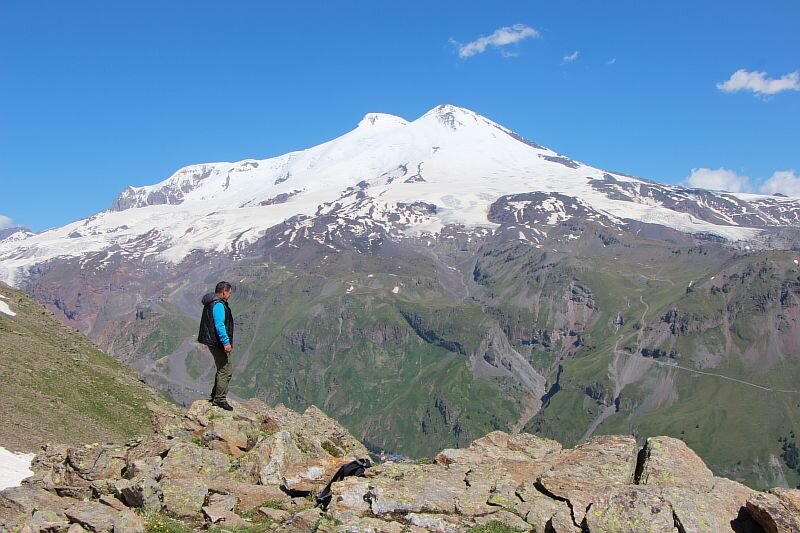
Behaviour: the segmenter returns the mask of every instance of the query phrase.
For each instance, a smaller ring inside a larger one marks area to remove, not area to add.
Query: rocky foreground
[[[433,464],[387,463],[368,469],[366,478],[350,477],[332,486],[332,501],[326,512],[314,506],[313,494],[321,490],[341,465],[368,454],[366,448],[333,420],[313,406],[302,415],[280,406],[273,408],[251,399],[228,413],[199,400],[186,411],[154,407],[152,437],[134,439],[123,446],[100,444],[78,447],[47,445],[32,463],[35,474],[20,487],[0,491],[0,531],[49,532],[113,531],[124,532],[199,530],[230,531],[410,532],[435,531],[643,532],[800,531],[800,491],[779,489],[762,494],[734,481],[714,476],[699,457],[681,441],[667,437],[650,438],[641,449],[630,436],[600,436],[572,449],[563,449],[559,443],[527,434],[490,433],[464,449],[447,449],[437,455]]]

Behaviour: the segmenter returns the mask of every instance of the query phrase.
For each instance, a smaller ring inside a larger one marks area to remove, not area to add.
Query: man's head
[[[226,281],[220,281],[215,288],[215,293],[221,297],[226,302],[230,296],[231,292],[231,284]]]

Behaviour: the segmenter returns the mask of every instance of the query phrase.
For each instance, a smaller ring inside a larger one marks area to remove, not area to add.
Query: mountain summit
[[[297,216],[307,220],[326,215],[340,225],[358,226],[365,236],[378,230],[401,235],[437,234],[450,224],[489,229],[497,227],[490,207],[502,197],[537,192],[536,207],[529,200],[513,201],[500,210],[518,218],[523,210],[533,208],[546,214],[540,225],[575,217],[575,209],[610,226],[636,223],[662,226],[690,234],[707,234],[735,242],[751,241],[770,227],[795,226],[800,220],[800,199],[715,192],[660,184],[594,168],[527,140],[475,112],[451,105],[439,105],[412,122],[388,114],[368,113],[354,130],[319,146],[269,159],[190,165],[155,185],[126,188],[113,202],[110,210],[41,234],[0,241],[0,279],[13,283],[31,263],[101,252],[151,257],[178,263],[195,249],[232,254],[263,237],[268,229]],[[530,228],[521,227],[522,234],[531,234]]]

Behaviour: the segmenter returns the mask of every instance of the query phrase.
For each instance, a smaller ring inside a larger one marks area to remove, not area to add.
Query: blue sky
[[[124,186],[154,184],[183,166],[194,163],[270,157],[323,142],[352,129],[366,112],[384,112],[414,119],[441,102],[472,109],[537,142],[591,165],[660,181],[740,191],[800,193],[800,31],[800,3],[793,0],[644,2],[640,0],[467,1],[220,1],[187,0],[119,2],[1,0],[0,13],[0,227],[21,224],[37,231],[67,223],[107,208]]]

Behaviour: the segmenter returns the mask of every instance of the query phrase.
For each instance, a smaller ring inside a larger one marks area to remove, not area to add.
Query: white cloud
[[[482,36],[473,41],[463,45],[451,38],[450,43],[457,47],[459,57],[463,58],[467,58],[477,54],[482,53],[490,46],[497,47],[502,47],[530,38],[539,37],[540,35],[538,31],[524,24],[516,24],[510,27],[503,27],[497,30],[488,36]]]
[[[790,196],[800,196],[800,176],[796,175],[794,170],[775,171],[772,176],[763,183],[759,189],[762,194],[770,194],[781,193]]]
[[[576,50],[576,51],[569,55],[563,57],[564,62],[571,62],[577,59],[578,55],[579,55],[579,51]]]
[[[12,219],[6,216],[0,215],[0,230],[8,228],[12,226]]]
[[[744,90],[748,90],[753,92],[758,95],[771,95],[790,90],[800,91],[800,73],[797,71],[787,74],[777,79],[770,79],[765,72],[752,71],[751,72],[741,69],[731,75],[730,79],[722,83],[717,83],[717,88],[725,92],[736,92]]]
[[[692,170],[691,174],[685,181],[690,187],[721,191],[734,192],[748,192],[751,190],[748,177],[738,175],[733,171],[722,168],[717,169],[697,168]]]

